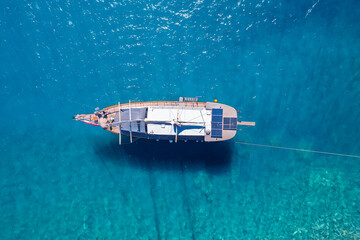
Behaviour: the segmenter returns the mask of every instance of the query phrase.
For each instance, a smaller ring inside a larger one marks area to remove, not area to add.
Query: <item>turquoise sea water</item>
[[[1,102],[0,175],[0,239],[360,239],[360,159],[240,145],[239,141],[350,154],[360,155],[360,2],[356,0],[242,1],[41,1],[5,0],[0,3],[0,98]],[[179,96],[202,96],[202,101],[211,101],[215,98],[242,111],[243,120],[257,121],[257,127],[241,130],[233,141],[216,144],[138,142],[132,145],[118,147],[117,136],[101,129],[70,120],[75,113],[92,113],[95,107],[104,107],[126,101],[177,100]]]

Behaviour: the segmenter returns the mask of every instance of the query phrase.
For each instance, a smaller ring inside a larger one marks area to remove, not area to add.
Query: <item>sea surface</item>
[[[239,144],[244,142],[356,155],[360,155],[360,2],[356,0],[239,0],[154,1],[60,0],[3,0],[0,4],[0,175],[0,240],[19,239],[192,239],[360,239],[360,159]],[[101,108],[127,101],[178,100],[178,96],[199,97],[201,101],[217,100],[241,111],[241,120],[256,121],[256,127],[242,129],[230,142],[211,144],[151,142],[139,141],[131,145],[119,146],[117,136],[100,128],[73,121],[72,116],[78,113],[92,113],[95,107]]]

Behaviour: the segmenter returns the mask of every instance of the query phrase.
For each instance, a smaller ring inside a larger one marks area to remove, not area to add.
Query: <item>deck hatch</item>
[[[227,130],[236,130],[237,128],[237,118],[224,118],[224,128],[222,129]]]
[[[211,132],[211,137],[214,138],[222,138],[223,119],[223,109],[212,109],[212,115]]]

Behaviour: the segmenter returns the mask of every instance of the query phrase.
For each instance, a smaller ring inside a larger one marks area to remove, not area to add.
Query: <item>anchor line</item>
[[[285,147],[270,145],[258,144],[254,143],[240,142],[234,142],[240,144],[256,146],[263,147],[272,148],[289,150],[296,151],[308,152],[322,154],[340,156],[345,157],[360,158],[360,156],[356,155],[345,154],[328,152],[312,150],[305,149],[301,149],[295,148]]]

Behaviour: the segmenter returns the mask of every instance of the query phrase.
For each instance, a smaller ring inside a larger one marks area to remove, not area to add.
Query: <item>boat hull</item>
[[[234,108],[224,104],[212,102],[192,102],[170,101],[153,101],[149,102],[140,102],[119,104],[107,107],[92,114],[80,114],[74,118],[92,125],[97,125],[110,132],[130,137],[131,139],[140,138],[152,140],[183,141],[212,142],[230,140],[236,135],[237,125],[237,112]]]

